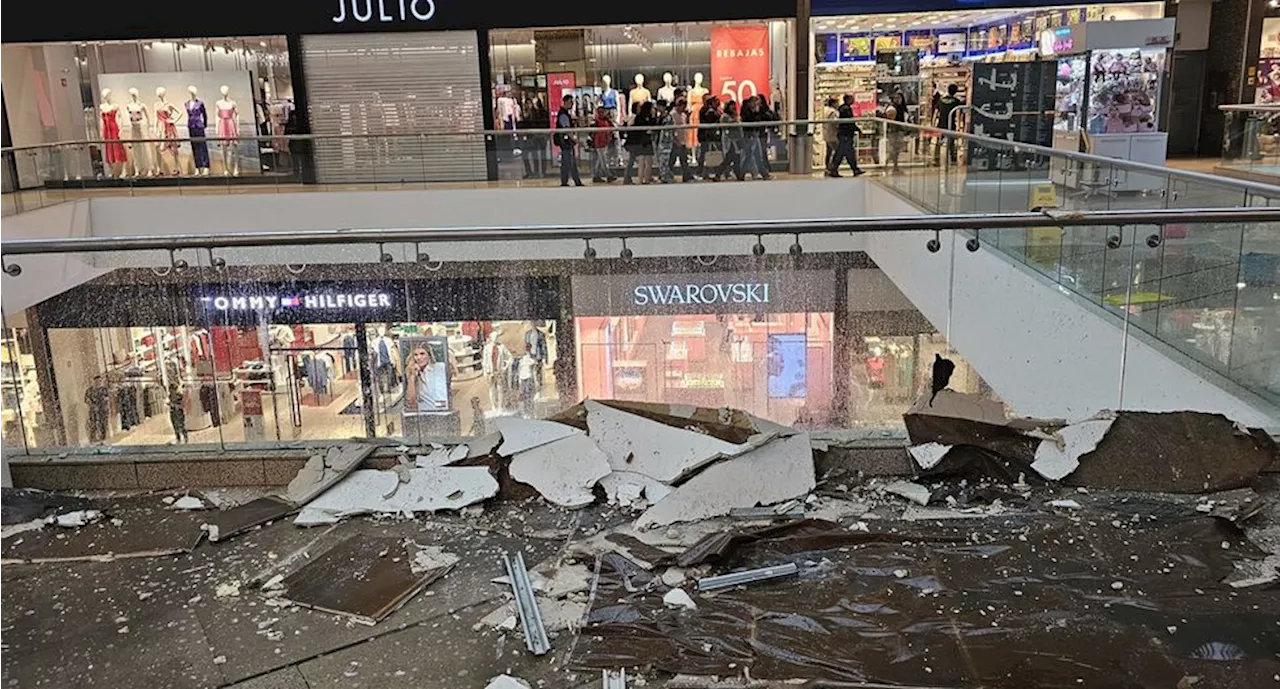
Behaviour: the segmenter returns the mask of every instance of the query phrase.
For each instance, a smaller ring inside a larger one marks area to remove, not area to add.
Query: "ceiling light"
[[[264,41],[259,41],[259,46],[264,48],[267,47],[267,43]]]

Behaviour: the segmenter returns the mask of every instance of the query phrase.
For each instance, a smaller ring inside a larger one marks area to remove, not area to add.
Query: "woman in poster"
[[[446,363],[438,360],[429,343],[423,340],[410,341],[408,360],[405,367],[408,390],[405,396],[404,410],[406,415],[414,415],[445,412],[449,411],[449,377]]]

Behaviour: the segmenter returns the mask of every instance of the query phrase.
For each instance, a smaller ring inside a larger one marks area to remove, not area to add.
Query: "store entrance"
[[[307,339],[285,343],[273,338],[270,354],[274,365],[280,368],[274,373],[277,381],[272,399],[267,426],[268,435],[279,440],[320,440],[371,437],[373,424],[371,405],[363,399],[361,382],[368,374],[362,369],[368,364],[360,354],[355,325],[304,326]]]

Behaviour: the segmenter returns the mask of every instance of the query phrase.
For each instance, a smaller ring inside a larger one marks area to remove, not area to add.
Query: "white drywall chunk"
[[[625,471],[615,471],[600,479],[600,484],[604,490],[610,503],[625,507],[636,506],[642,499],[647,499],[649,504],[653,504],[667,495],[671,489],[660,481],[641,474]]]
[[[1081,509],[1081,505],[1077,501],[1070,499],[1055,499],[1045,503],[1047,506],[1064,509]]]
[[[806,432],[783,439],[777,439],[740,456],[724,460],[707,468],[674,490],[643,513],[636,523],[641,528],[727,515],[734,508],[767,505],[804,495],[815,487],[813,460],[809,436]]]
[[[951,445],[946,445],[934,442],[931,442],[914,446],[908,448],[908,452],[920,468],[927,470],[932,468],[937,465],[952,447]]]
[[[352,444],[348,445],[330,447],[325,451],[312,456],[289,484],[286,490],[285,499],[296,505],[304,505],[340,481],[376,449],[373,445]]]
[[[737,445],[706,435],[675,427],[622,411],[588,399],[585,404],[589,434],[607,455],[610,466],[615,470],[642,474],[667,484],[674,482],[685,474],[723,456],[734,455],[750,448],[745,445]]]
[[[58,526],[71,528],[84,526],[98,521],[103,518],[103,513],[98,510],[88,509],[90,510],[79,510],[57,516],[49,521],[55,522]]]
[[[581,507],[595,502],[592,489],[597,482],[611,471],[607,456],[600,450],[592,439],[584,435],[572,435],[516,454],[511,460],[509,470],[514,480],[531,485],[546,499],[555,504],[568,507]]]
[[[498,448],[497,453],[502,456],[510,456],[566,437],[584,434],[580,429],[553,421],[526,419],[515,417],[499,417],[493,421],[502,436],[502,442]]]
[[[504,674],[492,678],[484,689],[531,689],[531,685],[526,681],[509,675]]]
[[[419,574],[438,568],[450,567],[458,562],[460,558],[456,555],[446,552],[441,546],[418,546],[415,542],[413,546],[419,549],[411,555],[410,568],[412,573]]]
[[[884,491],[904,498],[917,503],[923,506],[928,504],[931,494],[930,490],[925,486],[912,482],[899,480],[891,483],[884,487]]]
[[[205,504],[198,498],[189,495],[185,495],[171,503],[170,508],[177,510],[201,510],[205,509]]]
[[[663,601],[666,606],[676,608],[682,608],[690,610],[696,610],[696,604],[690,596],[681,588],[674,588],[663,595]]]
[[[497,493],[498,485],[486,467],[429,467],[409,469],[409,480],[392,492],[399,480],[394,471],[360,470],[353,472],[344,480],[308,504],[293,522],[301,526],[330,523],[347,516],[372,513],[410,514],[414,512],[461,508],[491,497]]]
[[[1093,419],[1065,426],[1055,433],[1054,439],[1041,441],[1036,450],[1035,459],[1031,466],[1038,473],[1048,480],[1060,480],[1074,471],[1079,465],[1079,458],[1085,454],[1094,451],[1101,440],[1109,430],[1115,419]]]

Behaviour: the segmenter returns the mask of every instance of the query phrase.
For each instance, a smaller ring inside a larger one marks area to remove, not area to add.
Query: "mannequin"
[[[644,85],[645,80],[644,75],[637,73],[634,78],[635,87],[630,92],[629,101],[629,105],[634,106],[651,100],[651,96],[650,92]]]
[[[101,129],[100,134],[103,141],[103,157],[106,175],[113,177],[121,176],[123,166],[127,161],[127,155],[124,147],[120,142],[119,107],[113,102],[111,89],[105,87],[101,92],[102,101],[100,105],[101,119]]]
[[[210,165],[207,142],[203,141],[207,122],[207,111],[204,103],[198,97],[198,89],[193,85],[187,89],[190,96],[189,100],[184,104],[186,112],[188,133],[192,140],[191,145],[195,175],[208,176]]]
[[[693,85],[689,90],[687,97],[687,107],[691,124],[695,125],[699,124],[700,112],[709,90],[703,85],[704,75],[700,72],[696,72],[693,76]],[[697,128],[691,128],[689,132],[689,141],[687,145],[692,149],[697,150]]]
[[[608,113],[608,117],[615,125],[619,123],[618,116],[618,93],[612,86],[612,81],[611,76],[606,74],[601,77],[602,84],[603,84],[600,103],[600,107],[604,108]]]
[[[229,86],[223,84],[219,89],[222,96],[215,104],[218,118],[217,131],[217,136],[220,140],[219,145],[222,154],[223,176],[238,176],[239,172],[238,163],[236,152],[239,127],[239,116],[236,103],[230,96]]]
[[[372,354],[372,359],[374,363],[374,372],[378,391],[384,395],[394,392],[398,382],[396,363],[396,355],[397,349],[395,341],[388,335],[386,326],[378,326],[378,338],[371,342]]]
[[[509,90],[504,90],[499,96],[495,105],[496,114],[496,118],[501,128],[507,130],[512,130],[516,129],[516,124],[522,119],[520,105],[515,99],[511,97]]]
[[[664,72],[662,76],[663,85],[658,92],[658,98],[665,101],[669,104],[673,104],[675,97],[675,87],[673,86],[674,76],[669,72]]]
[[[146,106],[139,101],[139,92],[137,88],[128,89],[130,99],[125,107],[130,123],[129,138],[135,140],[148,139],[151,128],[150,118]],[[130,164],[134,176],[153,176],[155,172],[152,163],[152,146],[149,142],[129,144]]]
[[[179,161],[179,154],[180,146],[177,140],[177,123],[181,117],[182,111],[166,99],[167,90],[163,87],[157,87],[156,92],[157,101],[153,107],[155,115],[155,138],[166,140],[157,147],[156,166],[158,175],[166,174],[165,160],[166,154],[170,157],[171,165],[167,170],[174,175],[180,174]]]
[[[496,329],[490,332],[482,350],[482,371],[489,384],[489,395],[491,408],[495,411],[506,411],[506,385],[513,357],[507,346],[498,340],[499,331]]]

